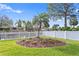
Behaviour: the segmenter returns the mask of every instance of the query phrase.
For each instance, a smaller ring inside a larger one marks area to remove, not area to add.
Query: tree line
[[[76,7],[74,6],[75,4],[74,3],[50,3],[50,4],[48,4],[48,13],[51,19],[55,21],[57,21],[58,20],[61,19],[61,20],[64,20],[64,27],[59,27],[59,25],[58,24],[55,24],[52,26],[53,30],[63,30],[66,31],[66,30],[79,30],[79,26],[75,28],[76,25],[78,25],[78,18],[77,17],[79,12],[78,9],[76,9]],[[67,22],[69,20],[69,23],[71,27],[69,27],[67,26],[68,23]],[[77,4],[77,7],[79,4]],[[72,27],[73,26],[73,27]],[[58,28],[59,27],[59,28]]]
[[[42,30],[65,30],[63,31],[70,30],[79,30],[79,26],[76,27],[77,24],[78,26],[78,16],[77,18],[78,15],[77,14],[79,11],[76,11],[76,8],[75,8],[73,3],[49,3],[48,6],[48,12],[46,13],[44,12],[37,15],[33,17],[32,21],[27,21],[19,19],[18,22],[17,20],[15,24],[16,26],[19,30],[30,31],[36,31],[40,32]],[[8,17],[4,15],[2,16],[0,16],[0,30],[1,28],[2,27],[12,27],[13,25],[13,21]],[[64,27],[59,26],[59,24],[55,24],[51,27],[53,28],[48,28],[50,27],[49,22],[51,20],[55,21],[60,20],[64,20]],[[69,19],[69,22],[68,22],[70,26],[71,27],[67,26],[67,22]]]

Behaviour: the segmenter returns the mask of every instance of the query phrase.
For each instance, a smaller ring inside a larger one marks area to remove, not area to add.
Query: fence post
[[[19,37],[21,40],[20,34],[20,30],[19,33]],[[18,32],[17,31],[17,33],[18,33]]]
[[[67,39],[67,37],[66,32],[68,31],[64,31],[64,38]]]
[[[4,34],[4,39],[6,39],[6,31]]]
[[[1,40],[4,40],[5,34],[6,33],[2,33],[1,38]]]
[[[27,32],[27,38],[30,38],[30,32]]]
[[[56,37],[56,29],[55,31],[55,39]]]

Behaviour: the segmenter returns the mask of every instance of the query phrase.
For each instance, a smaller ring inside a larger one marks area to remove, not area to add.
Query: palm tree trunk
[[[40,35],[41,27],[41,22],[39,22],[38,34],[37,38],[38,37],[39,39]]]
[[[40,32],[38,28],[38,34],[37,38],[39,38],[39,34]]]

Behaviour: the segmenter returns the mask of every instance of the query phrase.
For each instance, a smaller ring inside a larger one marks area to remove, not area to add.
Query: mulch
[[[18,40],[16,43],[22,46],[29,47],[42,48],[49,47],[62,46],[66,44],[65,42],[59,40],[51,39],[47,39],[35,38],[31,38],[29,39],[25,40],[27,39],[22,40]]]

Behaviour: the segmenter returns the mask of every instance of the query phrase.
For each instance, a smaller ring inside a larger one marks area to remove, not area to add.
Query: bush
[[[73,28],[69,27],[64,28],[66,27],[61,27],[60,30],[65,31],[65,30],[68,31],[72,31],[72,29]]]

